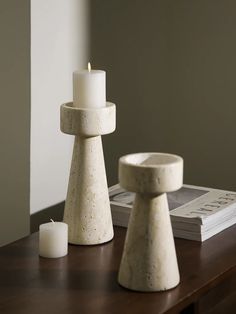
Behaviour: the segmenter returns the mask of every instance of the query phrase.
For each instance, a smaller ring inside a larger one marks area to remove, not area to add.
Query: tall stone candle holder
[[[119,161],[119,175],[120,185],[129,191],[136,192],[136,195],[129,222],[124,248],[123,254],[120,266],[118,280],[121,285],[132,290],[149,292],[166,290],[175,287],[179,282],[179,274],[170,218],[166,192],[170,192],[178,190],[182,186],[183,178],[183,159],[176,155],[160,153],[139,153],[121,157]]]
[[[73,106],[73,103],[66,103],[61,106],[61,131],[67,134],[75,135],[73,154],[64,214],[64,222],[68,224],[68,241],[73,244],[90,245],[98,244],[106,242],[113,238],[113,228],[107,183],[102,144],[101,135],[112,133],[115,129],[116,125],[116,109],[113,103],[107,102],[106,106],[97,108],[78,108]]]

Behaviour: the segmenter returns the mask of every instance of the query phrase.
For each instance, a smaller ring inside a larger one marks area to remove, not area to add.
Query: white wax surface
[[[52,258],[56,258],[61,257],[67,255],[68,251],[68,225],[64,223],[60,222],[51,222],[44,224],[40,225],[39,230],[39,255],[43,257]]]
[[[77,71],[73,72],[73,102],[75,107],[82,108],[97,108],[106,106],[106,75],[105,71],[97,70],[93,70],[89,71],[85,70],[83,71]]]

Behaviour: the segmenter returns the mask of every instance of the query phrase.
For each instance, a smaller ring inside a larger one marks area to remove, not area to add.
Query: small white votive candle
[[[67,255],[68,251],[68,226],[66,223],[60,222],[56,222],[52,221],[52,222],[40,225],[39,230],[39,255],[43,257],[50,258],[56,258],[61,257]]]

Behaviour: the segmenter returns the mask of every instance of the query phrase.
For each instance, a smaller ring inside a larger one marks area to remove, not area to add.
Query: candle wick
[[[52,219],[49,220],[54,224],[55,224],[54,220]]]
[[[89,61],[88,64],[88,71],[91,72],[91,65]]]

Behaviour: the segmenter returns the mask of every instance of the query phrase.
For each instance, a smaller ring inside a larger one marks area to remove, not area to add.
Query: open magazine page
[[[193,186],[189,185],[184,185],[181,189],[175,192],[169,193],[167,195],[171,218],[176,221],[181,220],[179,221],[192,220],[196,223],[203,223],[208,217],[213,216],[218,216],[217,213],[223,214],[224,212],[227,217],[227,211],[231,214],[233,205],[236,209],[236,193],[219,190],[200,187]],[[135,194],[131,192],[127,192],[118,185],[115,185],[109,189],[110,199],[111,204],[119,206],[131,208],[134,200]]]
[[[109,188],[109,195],[111,204],[116,204],[114,205],[122,206],[126,207],[131,208],[134,200],[135,194],[136,193],[129,192],[121,188],[118,184]]]
[[[171,193],[167,195],[170,210],[170,214],[174,235],[178,237],[195,240],[203,241],[209,238],[215,234],[231,226],[236,223],[236,193],[226,191],[207,188],[188,185],[184,185],[179,191]],[[127,192],[118,185],[116,185],[109,188],[110,199],[112,210],[112,216],[114,224],[120,226],[127,227],[131,208],[135,197],[135,193]]]
[[[188,186],[186,185],[176,192],[168,193],[167,196],[170,211],[171,210],[178,208],[183,205],[187,204],[192,201],[209,192],[209,190],[207,189],[201,189],[194,187]],[[109,189],[110,201],[113,205],[114,204],[131,208],[134,200],[135,194],[136,193],[129,192],[122,189],[118,184],[113,186]]]
[[[203,195],[208,193],[210,191],[207,189],[200,189],[195,187],[191,187],[186,185],[176,192],[168,193],[167,196],[169,206],[169,210],[172,210],[177,208],[190,202]],[[115,203],[118,205],[124,206],[125,205],[129,205],[126,207],[132,207],[133,201],[134,201],[135,193],[130,192],[126,191],[123,189],[117,184],[118,185],[113,186],[109,189],[110,201],[111,203]]]
[[[171,218],[176,221],[180,220],[183,221],[191,220],[195,222],[199,221],[199,223],[209,222],[211,221],[218,220],[220,216],[221,218],[225,217],[226,218],[232,216],[232,212],[233,210],[235,215],[236,205],[236,192],[231,192],[213,189],[210,189],[207,193],[187,203],[182,205],[179,207],[174,209],[171,213]]]

